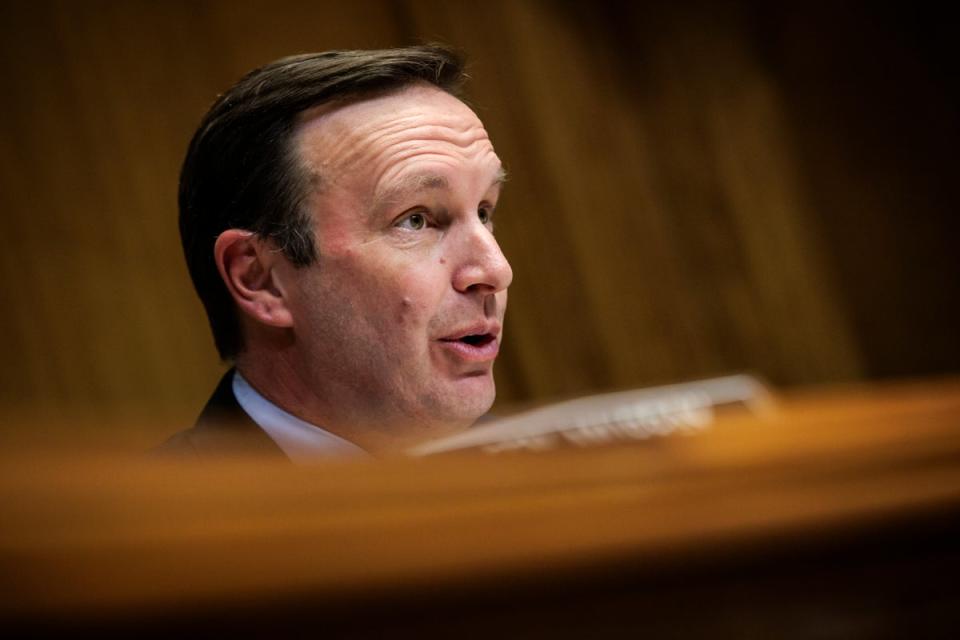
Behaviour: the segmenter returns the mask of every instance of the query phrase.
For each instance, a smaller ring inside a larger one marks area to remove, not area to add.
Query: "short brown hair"
[[[351,100],[425,81],[455,95],[465,80],[462,57],[444,46],[429,45],[386,50],[334,51],[293,56],[277,60],[247,74],[216,100],[201,122],[190,143],[181,172],[179,191],[179,227],[188,269],[195,288],[206,310],[217,349],[222,359],[233,359],[244,345],[235,306],[214,262],[214,245],[217,237],[228,228],[246,229],[273,240],[294,265],[305,266],[317,259],[310,214],[303,206],[310,179],[292,149],[298,114],[310,108],[336,100]]]

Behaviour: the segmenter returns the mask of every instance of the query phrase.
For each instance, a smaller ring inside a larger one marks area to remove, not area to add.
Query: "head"
[[[396,50],[315,54],[279,60],[247,75],[213,105],[191,143],[181,177],[179,226],[192,279],[206,308],[220,357],[235,360],[247,377],[265,373],[259,388],[282,405],[287,393],[302,417],[321,422],[366,421],[380,430],[415,424],[427,430],[468,424],[488,409],[494,397],[492,366],[499,342],[511,271],[492,235],[492,220],[504,172],[478,117],[454,95],[464,78],[459,60],[448,51],[434,46]],[[281,380],[282,390],[263,389],[270,380]]]

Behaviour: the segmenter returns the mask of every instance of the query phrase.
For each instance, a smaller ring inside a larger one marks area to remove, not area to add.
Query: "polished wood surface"
[[[935,632],[959,615],[960,593],[952,578],[960,562],[960,380],[815,389],[783,395],[771,413],[728,415],[697,435],[669,436],[636,444],[530,454],[456,455],[300,468],[244,459],[203,466],[84,452],[7,451],[0,467],[2,615],[13,623],[52,629],[179,630],[200,626],[245,632],[323,628],[348,634],[379,631],[442,634],[454,630],[490,635],[502,624],[547,636],[590,632],[616,636],[628,630],[686,629],[693,632],[779,632],[779,637],[831,636],[839,628],[842,637],[878,637],[910,627]]]

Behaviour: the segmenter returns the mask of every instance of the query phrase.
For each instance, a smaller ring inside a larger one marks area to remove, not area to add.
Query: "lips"
[[[486,362],[495,359],[499,350],[499,342],[500,326],[495,321],[468,326],[454,331],[449,335],[438,340],[442,348],[455,357],[466,362]]]

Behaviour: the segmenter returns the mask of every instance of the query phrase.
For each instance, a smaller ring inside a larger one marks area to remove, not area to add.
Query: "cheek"
[[[394,331],[400,328],[410,329],[425,326],[439,313],[451,284],[445,267],[435,258],[431,261],[421,254],[397,251],[369,245],[365,247],[339,248],[335,255],[328,254],[319,269],[321,276],[328,278],[327,286],[335,290],[333,297],[351,300],[358,321],[376,328],[378,332]]]
[[[396,279],[393,284],[395,288],[391,291],[384,292],[388,299],[394,299],[395,318],[398,325],[408,326],[421,325],[428,323],[430,319],[440,312],[445,292],[444,281],[435,274],[425,272],[419,269],[412,269]]]
[[[406,325],[411,323],[415,315],[416,309],[414,302],[410,297],[404,296],[397,306],[395,317],[396,324],[402,326]]]

